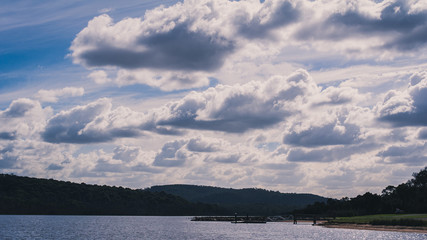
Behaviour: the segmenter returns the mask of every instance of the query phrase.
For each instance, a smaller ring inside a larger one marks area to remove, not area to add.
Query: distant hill
[[[142,190],[134,190],[126,188],[118,187],[91,185],[83,183],[80,184],[49,179],[41,179],[4,174],[0,174],[0,214],[52,214],[75,215],[188,215],[225,215],[229,212],[215,205],[200,203],[192,203],[180,197],[162,192],[153,192]]]
[[[307,206],[316,202],[326,202],[327,198],[311,194],[283,193],[261,189],[250,188],[244,189],[237,189],[213,187],[208,186],[186,185],[164,185],[162,186],[154,186],[145,190],[153,192],[163,192],[175,195],[183,198],[194,203],[199,203],[214,204],[227,209],[232,213],[237,212],[240,214],[261,215],[276,215],[285,214],[290,211]]]

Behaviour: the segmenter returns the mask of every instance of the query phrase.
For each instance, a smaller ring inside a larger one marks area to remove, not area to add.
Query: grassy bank
[[[401,226],[427,226],[427,214],[380,214],[378,215],[368,215],[364,216],[346,217],[339,217],[331,221],[331,223],[342,224],[367,224],[378,225]]]

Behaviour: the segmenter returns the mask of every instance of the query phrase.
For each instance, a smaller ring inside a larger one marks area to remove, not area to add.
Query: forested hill
[[[362,195],[352,198],[345,197],[340,200],[330,199],[325,203],[316,203],[308,206],[304,209],[297,210],[295,213],[304,213],[340,216],[353,216],[364,215],[398,213],[427,213],[427,167],[426,167],[417,173],[413,173],[413,178],[404,183],[402,183],[397,186],[388,186],[382,191],[381,195],[375,194],[368,192]]]
[[[0,214],[49,214],[84,215],[226,215],[230,213],[220,207],[208,204],[198,203],[192,203],[180,197],[161,192],[153,192],[141,190],[133,190],[128,188],[80,184],[49,179],[41,179],[3,174],[0,174]]]
[[[327,199],[317,195],[309,194],[283,193],[261,189],[248,188],[246,189],[237,189],[190,185],[165,185],[161,186],[154,186],[146,190],[154,192],[164,192],[178,196],[195,203],[199,202],[201,203],[216,204],[221,207],[228,208],[231,212],[235,211],[241,214],[264,215],[275,215],[284,214],[295,209],[304,207],[309,204],[312,204],[316,202],[326,202]]]

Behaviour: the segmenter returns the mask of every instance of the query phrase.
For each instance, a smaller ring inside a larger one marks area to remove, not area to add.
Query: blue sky
[[[212,0],[194,1],[1,1],[0,17],[0,172],[81,182],[142,188],[162,184],[181,183],[239,188],[258,187],[287,192],[310,192],[330,197],[354,196],[369,191],[377,193],[387,185],[401,183],[426,165],[427,113],[426,97],[427,89],[426,61],[427,31],[427,4],[420,0],[345,1],[273,0],[262,2],[253,0],[243,1]]]

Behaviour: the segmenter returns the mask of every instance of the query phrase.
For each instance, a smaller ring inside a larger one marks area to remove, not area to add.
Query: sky
[[[352,197],[367,192],[380,193],[386,186],[404,183],[427,164],[427,2],[422,0],[249,0],[245,1],[211,0],[129,0],[117,1],[107,0],[77,1],[5,0],[0,3],[0,172],[26,176],[137,188],[168,184],[190,184],[237,188],[263,188],[282,192],[311,193],[333,198]]]

